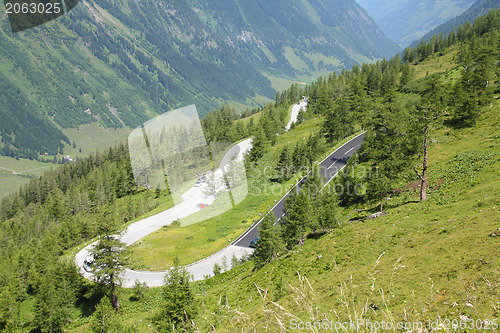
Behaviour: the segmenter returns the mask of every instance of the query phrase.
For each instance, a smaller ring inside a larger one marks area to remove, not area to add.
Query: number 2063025
[[[8,2],[6,5],[6,10],[7,14],[58,14],[62,12],[62,5],[60,2],[52,3],[12,3]]]

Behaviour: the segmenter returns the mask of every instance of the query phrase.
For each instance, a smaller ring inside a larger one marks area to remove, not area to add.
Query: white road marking
[[[353,147],[346,152],[345,155],[346,155],[354,149],[358,147],[356,146],[354,147]]]
[[[335,175],[330,178],[330,180],[322,187],[324,188],[332,181],[339,172],[343,170],[343,167],[344,169],[347,165],[347,164],[345,165],[339,170],[338,171]]]
[[[357,135],[343,144],[333,152],[331,153],[323,159],[320,163],[321,164],[327,159],[334,153],[353,140],[366,133],[366,131],[363,132]]]

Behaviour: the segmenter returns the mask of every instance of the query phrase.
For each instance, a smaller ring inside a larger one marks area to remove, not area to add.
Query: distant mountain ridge
[[[439,26],[433,29],[421,38],[426,41],[429,41],[433,35],[441,34],[448,34],[455,28],[467,22],[471,23],[477,18],[484,15],[489,11],[496,8],[500,8],[500,0],[479,0],[474,4],[466,11],[462,14]],[[420,40],[416,40],[409,46],[413,47],[418,45],[419,41]]]
[[[259,101],[273,98],[276,94],[265,74],[293,79],[318,76],[322,73],[395,54],[400,49],[384,36],[373,21],[354,0],[280,0],[271,2],[260,0],[197,1],[185,0],[158,1],[106,0],[82,1],[69,14],[39,27],[16,34],[12,34],[6,15],[0,22],[0,55],[3,61],[0,74],[11,87],[1,92],[2,110],[2,116],[13,121],[0,123],[0,154],[22,157],[30,157],[45,153],[54,154],[68,139],[59,130],[98,121],[104,127],[136,127],[146,120],[171,109],[192,104],[203,114],[229,100],[255,106]],[[31,131],[24,117],[15,115],[19,108],[33,119],[39,131]]]
[[[356,0],[374,19],[386,36],[397,43],[403,48],[407,46],[415,40],[419,39],[430,30],[465,12],[476,0],[422,0],[418,1],[406,0]]]

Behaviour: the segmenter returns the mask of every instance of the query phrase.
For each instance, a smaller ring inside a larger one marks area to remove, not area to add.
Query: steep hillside
[[[366,323],[389,322],[396,327],[400,322],[404,332],[418,331],[418,324],[425,331],[436,331],[439,326],[453,332],[482,331],[481,325],[491,325],[499,315],[500,262],[497,254],[500,250],[498,223],[499,187],[498,137],[495,133],[499,124],[500,104],[497,100],[491,109],[485,110],[475,129],[461,129],[452,133],[448,130],[438,131],[434,137],[436,143],[431,150],[430,168],[435,184],[441,179],[447,179],[441,188],[435,187],[428,202],[418,203],[418,196],[414,193],[404,194],[405,198],[393,198],[387,205],[384,216],[373,219],[365,219],[380,208],[370,205],[353,207],[346,212],[347,221],[343,227],[324,234],[311,234],[303,246],[259,269],[251,262],[204,282],[196,283],[194,287],[203,305],[197,324],[201,331],[214,324],[218,332],[233,332],[252,326],[254,332],[292,332],[295,325],[327,321],[327,332],[336,332],[334,324],[361,320],[359,332],[374,332]],[[452,321],[468,330],[452,329]],[[128,315],[134,324],[141,315]],[[462,165],[470,168],[470,172],[463,169]],[[433,65],[435,59],[425,65]]]
[[[384,34],[397,43],[402,47],[405,47],[415,40],[420,38],[426,33],[435,27],[463,13],[470,6],[476,1],[472,0],[447,0],[443,1],[431,0],[418,1],[402,0],[357,0],[360,5],[371,15],[384,33]]]
[[[153,116],[174,108],[195,103],[202,115],[226,101],[233,101],[248,105],[269,101],[276,93],[263,73],[292,78],[315,75],[319,72],[351,66],[356,63],[394,54],[399,49],[382,35],[374,23],[354,1],[325,0],[270,3],[264,1],[214,2],[192,2],[180,0],[166,2],[142,1],[139,6],[136,1],[83,0],[68,14],[48,24],[13,35],[5,14],[2,18],[0,36],[0,54],[3,60],[0,69],[1,81],[9,87],[1,90],[2,114],[10,122],[0,122],[0,153],[21,157],[32,157],[46,152],[52,154],[69,141],[58,128],[71,128],[94,121],[105,127],[135,127]]]
[[[270,2],[262,0],[250,1],[235,0],[225,1],[204,1],[193,1],[194,5],[205,18],[208,24],[218,35],[222,36],[248,60],[264,71],[277,76],[302,77],[309,77],[344,67],[349,68],[356,63],[370,61],[376,58],[389,57],[398,52],[398,47],[383,35],[375,23],[355,1],[322,0],[300,1],[287,1],[283,0]]]
[[[140,7],[133,1],[114,4],[107,1],[88,2],[83,0],[73,11],[55,22],[18,34],[12,34],[5,16],[0,34],[2,63],[0,67],[1,73],[10,89],[2,89],[2,98],[8,101],[19,99],[20,108],[11,107],[12,103],[2,104],[4,116],[16,122],[15,126],[5,122],[0,123],[0,132],[11,137],[12,148],[32,148],[25,143],[18,145],[21,140],[30,140],[39,153],[51,153],[59,147],[58,131],[45,120],[30,122],[40,125],[33,138],[22,138],[29,132],[29,125],[13,113],[25,112],[33,118],[47,118],[63,128],[73,127],[96,121],[107,127],[135,127],[150,117],[181,105],[195,103],[203,114],[225,100],[246,101],[256,95],[275,96],[268,80],[218,37],[205,28],[189,6],[182,2],[177,2],[166,7],[156,2],[142,2]],[[52,136],[56,142],[47,147],[39,143],[43,135]],[[27,156],[20,151],[16,155],[23,157]],[[10,141],[3,139],[3,144]]]
[[[467,22],[471,23],[477,18],[486,14],[490,9],[500,8],[500,0],[479,0],[474,4],[466,11],[462,14],[439,26],[433,29],[421,38],[428,42],[433,35],[442,34],[448,34],[455,28]],[[410,46],[417,46],[419,41],[414,41]]]

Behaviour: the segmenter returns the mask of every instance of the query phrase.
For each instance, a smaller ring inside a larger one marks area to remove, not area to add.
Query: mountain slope
[[[8,32],[7,22],[3,21],[1,37],[2,58],[7,60],[2,67],[2,72],[13,79],[17,88],[25,93],[30,101],[62,127],[71,127],[97,120],[104,125],[113,127],[136,126],[156,113],[162,113],[170,108],[194,102],[205,112],[219,104],[218,100],[245,100],[257,93],[269,96],[274,94],[268,80],[229,47],[212,48],[206,41],[218,38],[205,29],[188,6],[176,8],[177,16],[185,17],[185,22],[179,21],[172,13],[153,2],[145,2],[139,7],[133,2],[124,3],[120,7],[105,1],[93,3],[82,1],[81,5],[61,20],[33,30],[14,35]],[[186,35],[174,36],[173,28],[185,30]],[[126,14],[126,10],[135,13],[134,18]],[[197,41],[186,42],[196,35]],[[114,17],[104,7],[113,12]]]
[[[392,56],[398,51],[398,47],[384,36],[374,22],[355,1],[321,0],[299,1],[287,1],[283,0],[270,2],[262,0],[250,1],[237,0],[223,1],[201,0],[203,1],[193,1],[193,5],[206,15],[206,19],[217,34],[227,36],[226,40],[258,68],[276,75],[287,75],[293,77],[300,75],[312,76],[317,75],[325,70],[336,70],[344,66],[349,68],[357,62]]]
[[[2,105],[0,116],[0,137],[4,145],[0,150],[1,155],[10,156],[18,155],[25,156],[29,158],[36,158],[39,152],[46,152],[54,155],[58,153],[58,149],[62,142],[70,143],[68,138],[40,113],[29,103],[27,96],[18,89],[16,89],[13,81],[0,72],[0,88],[3,92],[0,96],[0,105]]]
[[[475,19],[486,14],[490,9],[500,8],[500,0],[479,0],[472,6],[466,11],[462,14],[439,26],[433,29],[421,38],[428,42],[433,35],[442,34],[449,34],[453,29],[458,27],[466,22],[472,23]],[[417,46],[419,41],[414,41],[410,46]]]
[[[18,111],[4,103],[2,111],[6,118],[16,119],[16,127],[26,129],[14,135],[5,122],[0,123],[1,149],[20,157],[29,157],[28,149],[33,149],[39,153],[54,153],[66,139],[57,127],[68,128],[94,122],[106,127],[135,127],[151,117],[171,109],[189,104],[196,104],[202,115],[230,99],[250,106],[276,94],[263,72],[295,78],[301,75],[313,75],[322,71],[349,67],[356,62],[369,60],[396,53],[399,49],[384,37],[373,22],[353,0],[325,0],[281,2],[271,4],[260,0],[224,2],[176,0],[167,2],[143,1],[138,5],[135,1],[83,0],[70,13],[45,25],[13,35],[5,15],[1,21],[0,38],[1,74],[12,89],[2,90],[3,100],[13,100],[18,92],[26,102],[18,103],[23,112],[36,115],[40,133],[33,133],[34,137],[22,137],[29,127],[22,118],[13,116]],[[54,133],[54,140],[43,144],[37,144],[45,136],[49,137]],[[331,8],[338,8],[342,14],[327,14],[337,12]]]
[[[268,80],[232,49],[204,27],[190,7],[180,2],[172,10],[152,1],[142,2],[140,7],[132,1],[123,3],[119,6],[105,1],[90,2],[82,1],[78,7],[57,21],[22,33],[12,34],[6,18],[2,22],[0,34],[0,51],[3,61],[0,72],[10,83],[12,89],[2,90],[4,100],[13,100],[19,92],[27,101],[19,104],[23,112],[36,113],[36,118],[47,119],[63,128],[73,127],[96,121],[106,127],[135,127],[153,116],[179,106],[195,103],[202,113],[216,107],[224,100],[233,100],[245,102],[257,94],[270,97],[275,94]],[[24,134],[21,130],[14,138],[10,124],[2,122],[0,126],[3,146],[10,140],[15,142],[9,147],[19,157],[29,157],[16,148],[30,148],[26,143],[20,147],[15,144]],[[44,125],[39,128],[47,137],[56,132],[56,142],[47,147],[33,144],[39,153],[51,152],[58,149],[61,133],[53,126]],[[8,118],[17,119],[12,115],[20,110],[2,103],[2,113]],[[38,120],[35,124],[46,124],[48,120]],[[27,124],[17,124],[21,128],[28,128]],[[35,142],[42,136],[28,140]]]
[[[420,38],[431,29],[447,21],[452,18],[461,14],[471,5],[476,1],[472,0],[446,0],[442,1],[432,0],[415,1],[405,0],[357,0],[360,5],[371,15],[382,30],[389,38],[398,43],[401,47],[405,47],[415,40]]]

